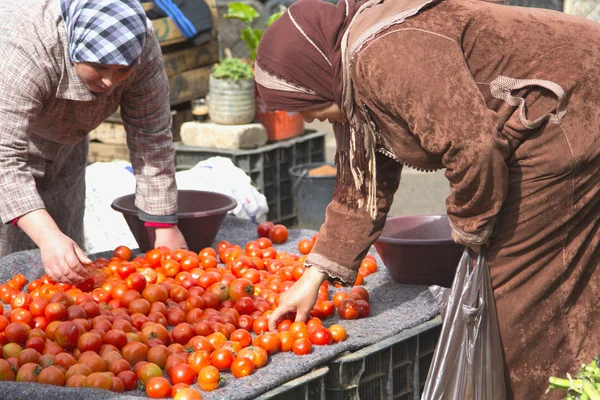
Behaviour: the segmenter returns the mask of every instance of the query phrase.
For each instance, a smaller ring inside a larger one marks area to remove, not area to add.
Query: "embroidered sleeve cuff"
[[[333,283],[338,283],[347,286],[351,285],[356,281],[357,271],[354,270],[332,261],[321,255],[316,253],[310,253],[307,257],[305,263],[305,267],[313,267],[320,271],[329,275],[329,281]]]
[[[138,217],[143,221],[152,223],[173,224],[177,224],[178,220],[177,214],[165,215],[152,215],[145,212],[139,209]]]
[[[449,218],[449,220],[455,239],[458,239],[459,243],[466,246],[473,245],[478,245],[480,246],[486,243],[492,235],[494,231],[495,225],[495,221],[491,221],[486,224],[479,232],[474,234],[462,231]]]

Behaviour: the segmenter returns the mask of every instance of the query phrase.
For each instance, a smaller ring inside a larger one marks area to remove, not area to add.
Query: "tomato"
[[[86,332],[79,337],[77,344],[78,349],[82,352],[91,351],[96,352],[100,351],[100,349],[103,343],[103,338],[98,333],[92,332]]]
[[[255,369],[261,368],[265,366],[268,360],[268,354],[266,350],[260,347],[251,346],[241,350],[238,354],[237,358],[247,358],[253,362]]]
[[[207,366],[210,366],[212,362],[211,356],[209,352],[202,350],[198,351],[195,351],[187,357],[187,362],[194,370],[198,375],[202,369]]]
[[[15,343],[11,342],[4,345],[2,349],[2,357],[6,359],[11,358],[17,358],[19,354],[23,351],[22,347],[17,343]]]
[[[333,302],[336,308],[338,308],[342,300],[348,299],[349,297],[348,293],[341,291],[336,293],[335,293],[332,299]]]
[[[236,329],[230,336],[230,340],[233,341],[239,342],[242,348],[244,348],[250,346],[253,340],[251,334],[245,329]]]
[[[202,400],[202,397],[200,393],[194,389],[189,387],[180,390],[177,393],[173,398],[176,400]]]
[[[309,340],[312,344],[319,345],[330,345],[333,341],[331,333],[327,328],[321,326],[314,329],[310,336]]]
[[[154,377],[150,379],[146,385],[146,394],[151,398],[166,398],[170,397],[171,393],[171,386],[167,379],[161,376],[159,377]]]
[[[112,380],[109,376],[101,372],[94,372],[87,376],[85,382],[85,387],[103,389],[107,390],[111,390],[113,385]]]
[[[40,360],[40,354],[37,350],[31,349],[25,349],[21,351],[18,353],[17,358],[19,365],[23,365],[28,363],[32,363],[39,364]]]
[[[201,390],[206,391],[211,391],[217,389],[219,385],[220,373],[218,369],[214,366],[209,365],[201,369],[198,375],[198,386]]]
[[[108,364],[108,371],[118,376],[121,372],[126,371],[130,371],[131,367],[128,361],[127,361],[123,359],[112,359]]]
[[[211,356],[212,365],[218,369],[219,371],[223,371],[228,370],[231,366],[234,360],[234,356],[231,351],[226,349],[221,348],[214,351]]]
[[[277,334],[280,342],[279,343],[279,351],[286,352],[292,351],[293,344],[296,339],[294,334],[288,331],[282,331]]]
[[[18,308],[29,309],[29,307],[33,300],[32,296],[28,293],[24,292],[19,292],[12,300],[10,304],[11,304],[11,308],[14,310]]]
[[[237,357],[233,362],[231,366],[231,371],[235,378],[241,378],[250,375],[254,372],[255,366],[252,360],[245,357]]]
[[[229,294],[232,301],[236,301],[243,297],[249,297],[253,296],[254,290],[253,283],[249,280],[244,278],[240,278],[233,281],[230,286],[229,290]]]
[[[348,298],[343,300],[342,300],[337,308],[338,310],[338,314],[341,318],[350,320],[359,318],[360,308],[357,302],[353,299]]]
[[[371,274],[371,273],[375,273],[377,270],[377,262],[373,256],[367,255],[362,261],[360,265],[360,268],[364,268],[365,269]]]
[[[169,293],[165,287],[157,284],[151,284],[146,286],[142,293],[142,297],[147,300],[151,303],[158,302],[166,303]]]
[[[257,227],[257,233],[259,237],[265,237],[265,238],[269,237],[270,230],[276,225],[272,222],[268,221],[260,223]]]
[[[67,309],[67,314],[66,319],[68,320],[72,320],[80,318],[84,318],[83,319],[87,318],[87,314],[83,307],[81,305],[73,304],[74,305],[70,305]]]
[[[12,342],[20,344],[24,344],[27,339],[27,335],[30,330],[29,326],[22,323],[17,322],[13,322],[8,324],[4,330],[4,334],[8,342]]]
[[[170,379],[173,384],[181,383],[185,383],[191,385],[196,381],[197,375],[196,371],[189,365],[185,363],[181,363],[173,367],[169,375]]]
[[[65,374],[65,378],[68,380],[73,376],[78,375],[88,376],[89,375],[93,372],[90,367],[86,365],[81,363],[77,363],[69,368]]]
[[[179,354],[171,354],[168,356],[166,364],[164,369],[167,375],[169,375],[175,366],[186,362],[186,353],[183,353]]]
[[[314,244],[313,240],[307,239],[303,239],[299,241],[298,246],[298,250],[301,254],[306,255],[310,253]]]
[[[85,375],[74,375],[72,376],[66,380],[65,386],[68,387],[85,387],[85,383],[86,377]]]
[[[93,318],[97,317],[100,313],[100,309],[98,304],[93,300],[83,302],[79,304],[84,310],[86,314],[87,318]]]
[[[247,315],[253,314],[251,313],[255,311],[255,308],[253,300],[249,297],[242,297],[238,299],[237,299],[235,303],[235,309],[240,313],[238,314]]]
[[[281,244],[286,242],[288,238],[289,233],[287,228],[283,225],[278,224],[273,226],[273,227],[269,233],[269,237],[271,241],[275,244]]]
[[[132,250],[125,246],[118,246],[118,247],[114,249],[113,254],[114,257],[117,257],[124,261],[130,261],[132,257]]]
[[[212,293],[216,295],[219,301],[219,303],[222,303],[230,298],[230,290],[229,286],[226,285],[221,282],[216,282],[211,285],[205,290],[209,293]]]
[[[14,381],[16,378],[15,372],[12,369],[11,364],[7,361],[3,359],[0,359],[0,381]]]
[[[131,341],[124,346],[121,351],[123,358],[129,362],[132,367],[139,361],[145,361],[147,357],[148,351],[148,347],[140,342]]]
[[[148,362],[158,365],[161,369],[165,369],[167,359],[170,353],[167,347],[163,345],[157,345],[153,347],[148,351],[147,358]]]
[[[330,331],[333,341],[337,343],[338,342],[345,340],[347,334],[345,329],[342,325],[338,324],[333,324],[335,325],[331,325],[328,329]]]
[[[168,321],[168,325],[173,326],[186,322],[187,315],[185,311],[184,311],[179,307],[175,307],[170,310],[167,320]]]
[[[275,353],[279,348],[280,344],[280,340],[277,334],[272,332],[266,332],[259,335],[255,338],[253,342],[253,346],[261,347],[266,350],[269,355]]]
[[[156,339],[163,344],[169,344],[169,333],[167,329],[162,325],[154,323],[150,323],[142,328],[141,335],[141,339],[142,343],[147,344],[149,339]]]
[[[62,321],[66,318],[67,314],[66,308],[64,304],[59,302],[52,302],[47,305],[45,309],[45,315],[44,315],[48,322],[57,321]]]
[[[187,345],[187,347],[188,347],[195,351],[204,350],[209,352],[210,353],[215,350],[215,346],[206,338],[208,337],[198,336],[193,337]]]
[[[292,348],[294,354],[299,355],[305,355],[310,353],[312,349],[312,344],[310,340],[306,338],[299,338],[294,341]]]
[[[137,373],[137,377],[140,383],[144,386],[146,386],[150,380],[155,377],[161,377],[163,376],[161,368],[157,365],[153,363],[147,362],[138,369]]]
[[[56,343],[68,350],[72,350],[78,347],[78,341],[83,332],[83,328],[77,324],[71,321],[66,321],[60,323],[57,327],[55,333],[55,339]]]
[[[53,365],[43,369],[39,374],[37,378],[37,383],[45,384],[49,384],[57,386],[64,386],[66,381],[65,376],[61,368]]]
[[[44,350],[45,344],[45,340],[39,337],[30,337],[25,343],[25,347],[29,349],[33,349],[40,353]]]
[[[114,346],[119,350],[123,348],[127,343],[127,337],[125,332],[121,330],[117,329],[111,329],[105,334],[104,339],[104,344],[110,344]]]
[[[180,383],[173,386],[172,385],[171,392],[171,397],[174,398],[180,390],[186,389],[190,387],[189,385],[182,383]]]
[[[125,278],[125,283],[128,288],[132,290],[136,290],[138,292],[142,293],[145,288],[147,284],[146,277],[141,273],[137,272],[133,272]]]
[[[268,323],[268,318],[264,317],[260,317],[254,320],[252,328],[255,334],[259,335],[265,332],[269,332]]]
[[[191,338],[195,336],[194,330],[190,324],[186,323],[181,323],[173,327],[171,331],[172,336],[174,342],[179,343],[183,345],[188,343]]]
[[[38,376],[42,371],[42,367],[35,363],[28,363],[23,365],[19,368],[16,377],[17,382],[33,382],[33,383],[37,382]]]
[[[215,273],[208,272],[198,278],[198,285],[205,290],[208,290],[209,287],[218,282],[219,278]]]
[[[111,389],[112,392],[119,393],[123,393],[125,390],[122,380],[121,380],[115,376],[111,376],[111,380],[113,385]]]
[[[124,388],[125,391],[129,391],[134,390],[137,388],[137,375],[132,371],[123,371],[116,376],[123,382]]]

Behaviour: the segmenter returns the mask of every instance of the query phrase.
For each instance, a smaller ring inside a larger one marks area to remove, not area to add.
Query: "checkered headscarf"
[[[65,23],[68,41],[69,55],[72,62],[87,62],[111,65],[129,66],[138,60],[142,53],[147,30],[146,16],[139,0],[60,0],[63,19]]]

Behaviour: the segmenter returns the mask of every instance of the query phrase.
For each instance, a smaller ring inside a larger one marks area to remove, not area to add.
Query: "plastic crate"
[[[296,213],[295,209],[292,178],[288,172],[291,167],[300,164],[314,162],[321,162],[325,160],[325,146],[326,132],[307,131],[305,134],[291,139],[271,143],[256,149],[223,149],[185,146],[180,143],[175,143],[175,165],[177,170],[190,169],[198,163],[211,157],[217,156],[226,157],[232,160],[233,164],[244,171],[252,179],[258,190],[266,196],[269,207],[268,220],[290,226],[294,224]]]
[[[350,354],[336,359],[328,364],[330,371],[326,379],[326,398],[333,400],[379,400],[383,399],[406,400],[419,400],[421,395],[441,330],[441,319],[439,317],[394,336],[379,343],[369,346]]]
[[[267,392],[254,399],[256,400],[326,400],[325,387],[325,376],[329,373],[329,368],[325,366],[317,369],[307,374],[286,383],[277,388]]]

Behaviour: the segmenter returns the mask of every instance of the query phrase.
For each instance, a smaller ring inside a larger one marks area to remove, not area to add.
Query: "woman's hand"
[[[82,281],[90,275],[84,268],[82,264],[91,264],[92,262],[81,248],[70,238],[61,232],[57,232],[46,236],[39,245],[41,252],[42,261],[47,275],[52,279],[59,282],[74,284]]]
[[[316,302],[318,295],[319,288],[323,282],[327,279],[328,275],[320,271],[313,267],[308,267],[299,280],[295,283],[284,293],[279,298],[279,305],[269,317],[269,330],[275,330],[279,321],[288,313],[296,313],[295,321],[305,321],[308,317]]]
[[[34,242],[40,249],[44,268],[48,276],[55,281],[73,284],[85,280],[89,275],[82,264],[91,264],[92,262],[81,248],[70,238],[63,233],[58,227],[53,219],[45,209],[38,209],[24,215],[19,218],[18,225]]]
[[[164,246],[172,250],[185,249],[189,249],[183,235],[176,225],[175,225],[171,227],[160,227],[152,228],[155,229],[155,239],[154,248],[158,248]]]

